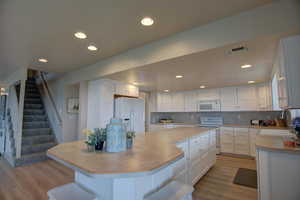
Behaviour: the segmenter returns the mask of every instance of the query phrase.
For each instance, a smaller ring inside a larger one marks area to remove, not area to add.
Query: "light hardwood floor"
[[[15,168],[11,168],[4,160],[0,159],[0,200],[47,200],[47,191],[53,188],[74,181],[73,171],[56,162],[51,160],[23,167]],[[251,160],[219,156],[216,164],[195,186],[195,191],[193,194],[193,200],[257,200],[257,191],[254,189],[236,185],[232,183],[236,172],[240,167],[245,168],[255,169],[255,161]]]

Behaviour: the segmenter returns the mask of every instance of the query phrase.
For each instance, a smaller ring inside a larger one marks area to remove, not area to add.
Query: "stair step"
[[[24,122],[39,121],[47,121],[47,116],[45,115],[24,115],[23,120]]]
[[[41,115],[45,114],[45,111],[42,109],[25,109],[24,111],[24,115]]]
[[[22,145],[33,145],[46,143],[50,143],[55,141],[55,139],[54,135],[39,135],[35,136],[28,136],[22,137]]]
[[[25,129],[40,128],[49,128],[49,124],[48,121],[32,121],[30,122],[24,122],[23,124],[23,128]]]
[[[24,102],[30,104],[42,104],[42,102],[40,98],[25,98]]]
[[[46,135],[50,135],[51,133],[51,129],[49,128],[39,128],[37,129],[23,129],[23,136],[31,136]]]
[[[25,103],[24,108],[25,109],[42,109],[43,107],[43,105],[41,104],[33,104]]]
[[[30,93],[32,92],[28,93],[26,91],[25,96],[25,98],[40,98],[40,94],[38,93]]]
[[[22,153],[21,154],[23,155],[30,154],[34,153],[45,152],[49,149],[55,146],[57,144],[53,142],[51,142],[49,143],[38,144],[32,145],[23,145],[22,147],[22,151],[21,149]]]
[[[31,87],[26,87],[26,91],[25,89],[26,93],[40,94],[40,92],[37,88]]]
[[[16,160],[15,163],[15,165],[16,167],[25,165],[32,164],[38,162],[44,161],[49,159],[46,154],[46,152],[42,152],[40,153],[35,153],[21,156],[21,158]]]

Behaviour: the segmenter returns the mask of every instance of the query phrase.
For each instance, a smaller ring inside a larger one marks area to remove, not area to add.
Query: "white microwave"
[[[198,102],[198,112],[208,112],[217,111],[221,111],[221,107],[220,100],[203,100]]]

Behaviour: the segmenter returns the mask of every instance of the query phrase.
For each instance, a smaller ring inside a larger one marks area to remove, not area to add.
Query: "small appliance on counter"
[[[173,121],[174,120],[170,119],[162,118],[164,119],[160,119],[159,122],[160,123],[173,123]]]
[[[250,120],[250,124],[253,126],[261,126],[263,120],[259,120],[255,119],[254,120]]]

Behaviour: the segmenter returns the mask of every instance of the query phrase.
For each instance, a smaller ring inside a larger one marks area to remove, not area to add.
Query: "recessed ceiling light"
[[[97,51],[99,49],[97,47],[93,45],[89,45],[88,48],[90,51]]]
[[[144,26],[149,26],[153,25],[154,21],[153,19],[149,17],[146,17],[141,20],[141,24]]]
[[[252,66],[253,65],[245,64],[247,65],[243,65],[240,67],[244,69],[247,68],[251,68]]]
[[[183,78],[183,76],[181,75],[176,75],[177,80],[178,79]]]
[[[44,58],[39,58],[39,60],[38,58],[39,62],[46,63],[48,62],[48,60]]]
[[[206,88],[207,87],[203,85],[199,87],[201,88],[202,89]]]
[[[164,90],[164,92],[169,92],[169,90]]]
[[[133,85],[138,85],[138,82],[132,82]]]
[[[254,81],[248,81],[248,84],[252,84],[256,82]]]
[[[278,81],[279,80],[281,81],[286,79],[285,78],[285,77],[279,77]]]
[[[87,35],[85,33],[81,32],[77,32],[74,34],[76,38],[82,39],[86,39],[87,37]]]

